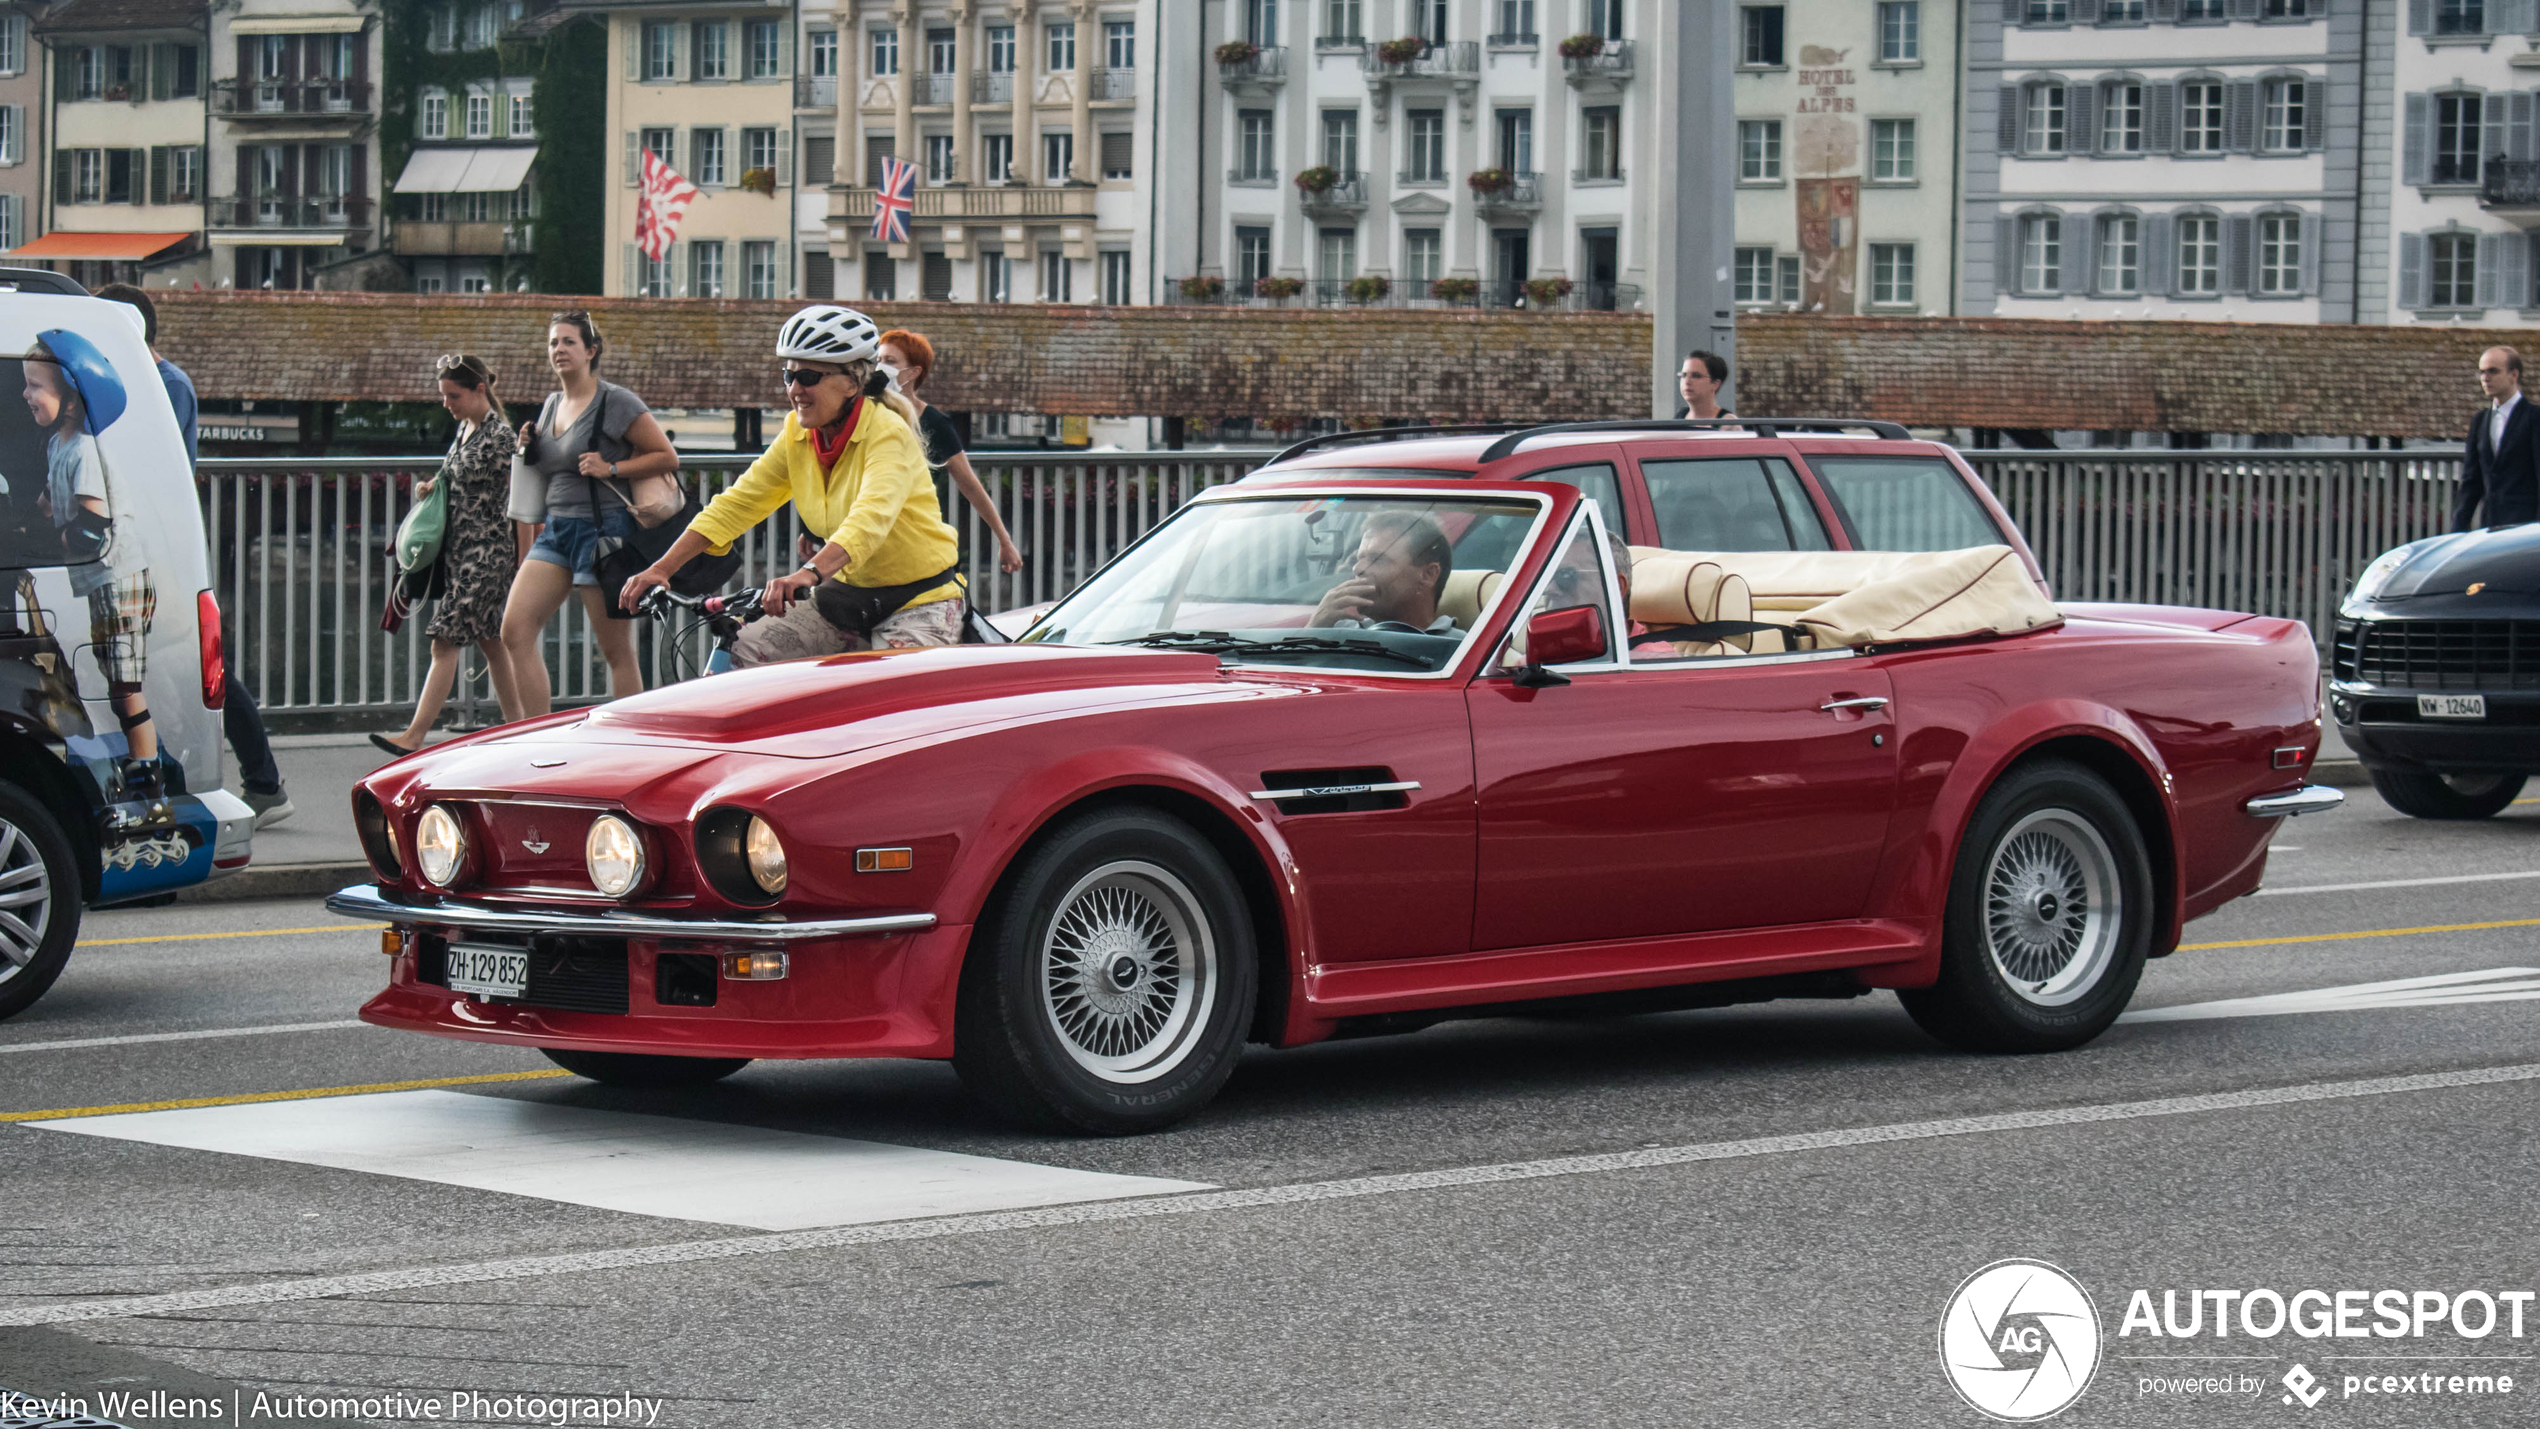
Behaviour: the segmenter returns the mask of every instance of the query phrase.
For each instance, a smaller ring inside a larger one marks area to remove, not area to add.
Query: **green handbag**
[[[448,470],[446,464],[436,475],[430,494],[416,503],[401,522],[397,532],[394,549],[398,570],[410,573],[428,568],[438,560],[446,531],[447,515]]]

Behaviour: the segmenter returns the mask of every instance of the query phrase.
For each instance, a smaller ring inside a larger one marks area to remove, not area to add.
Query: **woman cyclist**
[[[626,581],[619,596],[627,610],[702,552],[721,550],[791,500],[806,529],[826,542],[799,570],[769,581],[764,593],[769,617],[746,626],[733,653],[740,667],[870,648],[905,648],[959,643],[964,606],[956,532],[941,519],[918,427],[918,412],[878,368],[879,331],[869,317],[845,307],[819,304],[789,317],[776,343],[791,408],[780,436],[736,483],[704,507],[660,561]]]

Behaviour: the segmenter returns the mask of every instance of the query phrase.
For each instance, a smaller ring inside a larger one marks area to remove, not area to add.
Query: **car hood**
[[[800,758],[831,758],[907,739],[934,736],[1004,720],[1155,698],[1169,686],[1223,686],[1226,677],[1216,656],[1202,653],[1007,644],[861,653],[740,670],[666,686],[596,708],[582,721],[523,733],[522,742],[673,746],[701,751],[754,753]]]
[[[2378,613],[2438,616],[2487,614],[2501,616],[2520,612],[2498,608],[2498,597],[2521,597],[2510,604],[2526,608],[2540,593],[2540,522],[2435,537],[2395,549],[2376,561],[2348,605],[2375,608]]]

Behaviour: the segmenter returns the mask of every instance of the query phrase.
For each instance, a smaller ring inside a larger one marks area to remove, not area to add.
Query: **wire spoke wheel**
[[[1175,873],[1146,860],[1126,859],[1103,864],[1082,876],[1058,901],[1039,946],[1041,1008],[1064,1051],[1080,1067],[1107,1082],[1133,1084],[1161,1078],[1182,1064],[1199,1041],[1220,975],[1216,943],[1200,900]]]
[[[2048,807],[2019,820],[1996,845],[1984,883],[1983,930],[1987,952],[2006,985],[2021,999],[2042,1007],[2062,1007],[2091,993],[2117,954],[2124,913],[2122,887],[2115,855],[2097,829],[2077,813]]]
[[[15,824],[0,818],[0,985],[22,976],[42,952],[55,912],[56,892],[40,846]]]

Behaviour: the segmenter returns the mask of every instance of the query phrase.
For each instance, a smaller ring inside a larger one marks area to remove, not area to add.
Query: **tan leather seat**
[[[1738,650],[1679,647],[1684,654],[1752,653],[2015,633],[2060,622],[2060,613],[2011,547],[1993,546],[1937,552],[1679,552],[1634,546],[1633,617],[1654,624],[1699,623],[1706,620],[1757,620],[1794,624],[1807,633],[1795,642],[1769,631],[1737,642]],[[1743,585],[1748,611],[1734,614]]]
[[[1461,629],[1469,632],[1475,628],[1481,611],[1502,583],[1502,572],[1481,570],[1456,570],[1448,575],[1440,592],[1439,613],[1451,619]]]
[[[1635,547],[1629,612],[1632,619],[1653,627],[1696,625],[1717,621],[1753,621],[1753,603],[1746,580],[1710,558]],[[1752,653],[1759,638],[1771,638],[1772,648],[1779,649],[1778,636],[1767,633],[1736,635],[1720,641],[1669,642],[1676,654],[1687,658]]]

